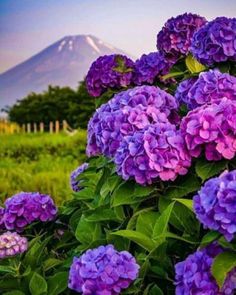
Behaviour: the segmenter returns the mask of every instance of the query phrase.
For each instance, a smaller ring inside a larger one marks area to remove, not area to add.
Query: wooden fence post
[[[60,122],[57,120],[55,123],[55,133],[59,133],[60,129]]]
[[[53,133],[53,122],[50,122],[49,125],[49,132],[52,133]]]
[[[34,123],[33,125],[34,129],[34,133],[37,133],[37,123]]]
[[[29,123],[27,123],[27,133],[30,133],[31,131],[31,124]]]
[[[67,124],[66,120],[63,120],[63,131],[66,131],[67,129]]]
[[[25,133],[26,131],[26,127],[24,123],[22,126],[22,132]]]
[[[43,133],[44,131],[44,123],[42,122],[40,122],[40,132]]]

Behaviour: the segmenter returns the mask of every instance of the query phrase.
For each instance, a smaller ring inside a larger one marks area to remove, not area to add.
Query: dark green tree
[[[44,122],[47,127],[50,121],[54,121],[59,120],[59,121],[66,120],[72,128],[86,128],[88,121],[95,109],[95,99],[88,94],[85,86],[85,82],[81,82],[76,90],[74,90],[69,87],[49,86],[47,90],[42,93],[37,94],[35,93],[31,93],[21,100],[18,100],[16,104],[6,110],[8,114],[10,121],[16,122],[19,124]]]

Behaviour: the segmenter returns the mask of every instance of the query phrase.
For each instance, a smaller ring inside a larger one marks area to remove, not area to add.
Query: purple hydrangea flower
[[[0,259],[6,258],[12,256],[16,256],[14,255],[20,254],[26,251],[28,247],[28,243],[26,238],[21,236],[14,232],[6,232],[1,235],[0,236]]]
[[[139,266],[136,262],[135,258],[127,251],[118,252],[111,244],[106,246],[101,246],[95,249],[87,250],[80,258],[74,257],[73,262],[70,269],[68,285],[70,289],[80,292],[85,295],[87,294],[100,295],[113,295],[120,294],[122,290],[128,288],[129,286],[138,276]]]
[[[229,60],[236,61],[236,47],[235,43],[236,35],[236,18],[219,17],[214,20],[210,22],[205,25],[194,34],[191,47],[190,49],[195,58],[201,63],[207,65],[212,65],[217,62],[223,62]]]
[[[165,57],[162,53],[158,52],[152,52],[148,54],[143,54],[140,59],[139,59],[135,62],[134,71],[134,75],[133,79],[135,85],[141,85],[146,83],[153,84],[157,79],[161,80],[161,76],[162,76],[168,73],[173,63]]]
[[[44,222],[46,221],[50,221],[54,219],[57,213],[57,209],[51,197],[50,196],[41,194],[37,192],[33,193],[27,192],[21,192],[9,198],[5,201],[5,205],[4,222],[6,229],[11,230],[15,230],[19,232],[23,231],[25,227],[35,221],[40,221]]]
[[[206,19],[198,15],[189,13],[185,13],[176,17],[170,18],[165,24],[161,31],[157,34],[157,48],[165,54],[179,58],[182,55],[187,55],[189,51],[189,48],[191,44],[192,38],[195,32],[206,23]]]
[[[183,119],[180,126],[183,135],[188,149],[191,156],[195,157],[199,157],[199,156],[203,150],[208,160],[219,160],[223,158],[231,159],[235,156],[236,150],[236,102],[227,99],[223,99],[219,104],[213,103],[209,105],[204,105],[189,112]]]
[[[87,152],[88,156],[97,155],[101,153],[112,158],[119,146],[123,136],[132,135],[137,130],[139,130],[152,123],[159,122],[166,122],[169,120],[176,123],[178,119],[176,116],[176,112],[178,105],[174,97],[157,87],[153,86],[139,86],[117,94],[108,103],[101,106],[96,112],[90,121],[88,127],[88,137]]]
[[[158,123],[147,126],[145,129],[135,132],[132,136],[125,136],[115,155],[115,162],[117,166],[117,172],[126,180],[134,178],[137,183],[142,185],[151,184],[155,179],[159,178],[165,181],[170,180],[174,180],[179,174],[183,175],[187,173],[188,168],[191,164],[191,158],[186,150],[184,141],[179,131],[177,131],[175,126],[167,122],[165,123]]]
[[[86,77],[86,83],[87,89],[90,95],[96,97],[100,96],[103,93],[109,88],[119,89],[123,87],[126,87],[131,84],[132,80],[134,64],[132,60],[123,55],[113,54],[115,55],[105,55],[100,57],[95,61],[92,64],[90,68]]]
[[[175,280],[176,290],[175,294],[178,295],[233,295],[236,288],[236,282],[235,278],[236,274],[236,270],[234,269],[228,274],[221,290],[219,288],[214,278],[211,273],[211,268],[214,258],[224,250],[214,242],[205,248],[198,250],[194,253],[188,256],[184,261],[180,262],[175,265]]]
[[[218,177],[208,180],[194,198],[194,210],[199,221],[203,224],[205,228],[216,230],[223,234],[228,241],[232,240],[236,231],[236,206],[235,202],[236,198],[236,170],[229,172],[224,172]]]
[[[77,192],[81,190],[82,189],[81,182],[80,180],[77,180],[78,176],[82,173],[88,168],[89,164],[88,163],[84,163],[78,167],[71,173],[70,180],[70,185],[73,191]]]
[[[236,77],[230,75],[226,73],[222,73],[217,70],[211,70],[209,71],[200,73],[199,78],[191,78],[180,83],[176,91],[175,98],[180,102],[186,103],[189,109],[193,109],[201,105],[208,103],[216,102],[220,102],[223,98],[227,98],[236,101]]]

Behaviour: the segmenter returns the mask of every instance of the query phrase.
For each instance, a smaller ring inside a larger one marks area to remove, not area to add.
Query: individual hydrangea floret
[[[153,86],[140,86],[127,90],[115,95],[108,103],[101,106],[95,113],[91,119],[88,126],[88,137],[87,152],[88,156],[103,154],[110,157],[113,157],[123,137],[128,135],[132,135],[136,130],[140,130],[150,124],[157,122],[165,122],[170,121],[176,123],[178,120],[176,113],[178,106],[174,97],[157,87]]]
[[[53,220],[57,213],[57,209],[51,197],[47,195],[41,194],[37,192],[32,193],[30,192],[21,192],[9,198],[5,201],[5,205],[4,222],[6,229],[10,230],[14,230],[18,232],[23,231],[25,227],[35,221],[40,221],[44,222]]]
[[[123,87],[126,87],[131,84],[132,80],[134,64],[132,60],[123,55],[114,54],[112,55],[105,55],[100,57],[95,61],[92,64],[90,68],[86,77],[86,83],[87,89],[90,95],[96,97],[100,96],[103,93],[108,89],[119,89]]]
[[[84,163],[78,167],[73,171],[72,172],[70,178],[70,185],[73,191],[76,192],[80,191],[83,187],[82,185],[81,187],[81,181],[77,179],[81,173],[82,173],[88,168],[89,164],[88,163]]]
[[[148,54],[143,54],[140,59],[139,59],[135,62],[134,71],[134,75],[133,79],[135,85],[141,85],[147,83],[152,84],[156,81],[158,80],[162,80],[162,76],[168,73],[173,63],[165,57],[162,53],[158,52],[152,52]]]
[[[191,49],[190,49],[195,58],[201,63],[210,66],[215,63],[228,61],[236,61],[236,47],[235,43],[236,35],[236,18],[219,17],[214,20],[208,23],[201,28],[194,34]]]
[[[188,256],[184,261],[180,262],[175,265],[175,280],[176,290],[175,294],[178,295],[190,294],[193,295],[200,295],[204,294],[209,295],[233,295],[236,288],[236,270],[234,269],[229,273],[228,273],[225,281],[223,286],[220,290],[214,278],[211,273],[211,267],[213,263],[214,258],[219,254],[223,252],[223,249],[215,243],[212,243],[205,248],[198,250],[194,253]]]
[[[73,262],[70,269],[68,285],[70,289],[74,290],[83,294],[106,295],[113,295],[120,294],[125,289],[129,287],[130,285],[138,276],[139,266],[136,262],[135,258],[127,251],[118,252],[112,245],[102,246],[86,251],[80,258],[74,257]]]
[[[222,73],[218,70],[209,70],[211,71],[201,73],[198,78],[191,78],[184,81],[180,83],[176,91],[175,96],[179,103],[185,103],[190,110],[207,103],[218,102],[225,98],[236,101],[236,77],[230,75],[226,73]]]
[[[189,13],[185,13],[176,17],[170,18],[165,24],[161,31],[157,34],[157,48],[162,52],[167,55],[176,57],[180,57],[182,55],[187,55],[192,41],[192,38],[195,32],[206,23],[206,19],[198,15]]]
[[[28,247],[28,243],[26,238],[24,237],[22,237],[15,232],[6,232],[0,235],[0,259],[1,259],[17,255],[18,254],[20,254],[26,251]]]
[[[194,198],[194,210],[196,215],[198,219],[204,226],[206,228],[218,231],[224,235],[227,240],[231,241],[236,233],[236,206],[235,202],[236,198],[236,170],[229,172],[224,172],[218,177],[208,180]]]
[[[183,175],[187,173],[188,169],[187,169],[191,164],[191,158],[186,150],[184,141],[179,131],[177,131],[175,126],[167,122],[165,123],[159,123],[148,126],[144,129],[136,132],[131,136],[124,137],[122,142],[115,155],[115,162],[117,166],[117,172],[126,180],[131,179],[135,179],[136,182],[142,185],[150,184],[158,178],[164,181],[173,180],[179,175]]]
[[[204,105],[189,112],[182,120],[180,127],[190,154],[193,157],[199,157],[202,151],[204,151],[205,155],[208,160],[232,159],[235,155],[236,151],[236,102],[224,98],[219,104],[213,103],[208,105]]]

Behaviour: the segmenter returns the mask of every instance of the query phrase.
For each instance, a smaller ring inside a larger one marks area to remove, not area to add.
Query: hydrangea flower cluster
[[[235,278],[236,274],[236,270],[234,269],[228,274],[223,286],[220,291],[214,278],[211,273],[211,268],[214,258],[224,250],[214,242],[205,248],[198,250],[194,253],[188,256],[185,261],[180,262],[176,264],[175,269],[176,276],[175,277],[176,291],[175,295],[185,295],[183,294],[200,295],[204,294],[211,295],[233,295],[236,288],[236,282]]]
[[[76,192],[80,191],[83,187],[81,185],[81,181],[77,179],[80,174],[82,173],[88,168],[89,164],[88,163],[84,163],[78,167],[73,171],[72,172],[70,176],[70,185],[73,191]]]
[[[213,178],[207,181],[198,193],[194,198],[194,210],[197,217],[202,224],[207,228],[218,231],[223,234],[228,241],[232,240],[236,231],[236,207],[235,203],[236,195],[236,170],[222,173],[219,177]]]
[[[191,51],[194,56],[197,60],[203,64],[208,65],[212,65],[217,62],[223,62],[229,60],[236,61],[236,47],[235,43],[236,35],[236,18],[219,17],[214,20],[208,23],[201,28],[194,34],[191,47]]]
[[[162,29],[157,36],[157,48],[165,54],[179,58],[182,55],[187,55],[192,41],[192,38],[195,32],[206,23],[206,19],[198,15],[189,13],[185,13],[176,17],[172,17],[167,21]]]
[[[101,246],[95,249],[91,249],[87,251],[79,258],[75,257],[71,266],[69,276],[69,288],[83,294],[106,295],[113,295],[120,294],[122,290],[126,289],[138,276],[139,266],[136,262],[134,257],[127,251],[118,252],[111,244],[106,246]]]
[[[14,255],[20,254],[26,251],[28,247],[28,243],[26,238],[24,237],[22,237],[15,232],[6,232],[1,235],[0,236],[0,259],[6,258],[12,256],[16,256]]]
[[[202,151],[204,151],[205,155],[208,160],[219,160],[223,158],[231,159],[235,156],[236,150],[236,102],[226,99],[222,99],[222,101],[218,104],[213,103],[208,105],[207,104],[190,111],[183,119],[180,126],[183,137],[184,136],[187,148],[191,156],[195,157],[199,157]]]
[[[93,62],[90,68],[86,77],[86,83],[87,89],[90,95],[96,97],[100,96],[101,94],[109,88],[114,88],[119,89],[123,87],[126,87],[131,84],[132,80],[134,64],[132,60],[123,55],[113,54],[115,55],[107,55],[99,57],[97,60]]]
[[[143,54],[140,59],[136,60],[134,68],[135,67],[133,80],[135,85],[141,85],[147,83],[151,84],[155,82],[157,79],[161,79],[161,75],[162,76],[168,73],[170,68],[173,64],[173,62],[172,62],[165,57],[162,53],[158,52],[152,52],[148,54]]]
[[[225,98],[231,99],[236,101],[236,77],[232,76],[227,73],[222,73],[216,69],[205,72],[200,73],[199,78],[191,78],[180,83],[176,91],[175,96],[178,101],[185,103],[190,110],[207,103],[218,102]]]
[[[23,231],[25,227],[35,221],[40,221],[44,222],[46,221],[50,221],[54,219],[57,213],[57,209],[53,201],[50,196],[37,193],[21,192],[9,198],[5,201],[5,209],[3,218],[4,222],[5,228],[9,230],[14,230],[18,232]]]
[[[186,150],[184,141],[179,131],[176,130],[175,126],[167,122],[165,123],[159,123],[150,125],[130,136],[124,138],[115,156],[115,162],[117,166],[117,173],[123,177],[126,180],[133,178],[139,183],[143,185],[152,183],[154,179],[158,177],[164,181],[173,180],[179,175],[183,175],[187,173],[187,169],[191,164],[191,158]]]
[[[101,153],[112,158],[120,144],[123,137],[128,135],[132,135],[135,131],[143,129],[147,125],[157,122],[166,122],[169,120],[175,122],[177,121],[176,112],[178,105],[174,97],[157,87],[153,86],[140,86],[118,93],[108,103],[101,106],[96,112],[90,121],[88,127],[88,136],[87,153],[90,157]]]

